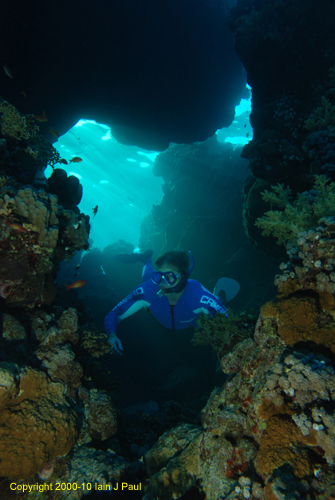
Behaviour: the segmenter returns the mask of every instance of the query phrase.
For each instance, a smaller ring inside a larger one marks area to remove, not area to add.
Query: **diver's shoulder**
[[[140,284],[138,288],[142,288],[142,293],[147,296],[151,296],[151,295],[155,296],[159,290],[159,286],[156,284],[151,280],[151,279]]]
[[[203,293],[203,291],[207,291],[199,281],[192,279],[188,279],[188,289],[190,293],[197,294]]]
[[[189,285],[189,293],[200,298],[205,294],[207,296],[217,299],[213,294],[213,293],[209,291],[206,287],[199,282],[198,281],[189,279],[188,281]]]
[[[195,289],[207,290],[199,281],[192,279],[188,279],[188,283],[190,286],[191,287]]]

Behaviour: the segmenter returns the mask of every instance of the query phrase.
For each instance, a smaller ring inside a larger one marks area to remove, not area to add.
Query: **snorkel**
[[[180,281],[177,285],[167,288],[164,289],[164,293],[178,293],[182,291],[186,286],[188,280],[194,268],[194,261],[191,250],[190,252],[189,250],[190,264],[188,271],[183,274]]]

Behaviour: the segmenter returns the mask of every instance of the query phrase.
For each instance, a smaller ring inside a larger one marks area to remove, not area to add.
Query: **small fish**
[[[7,226],[12,228],[18,232],[22,232],[23,233],[28,231],[21,225],[19,224],[8,223],[10,222],[6,221],[3,223]]]
[[[51,128],[50,127],[50,131],[57,139],[59,138],[59,134],[58,133],[55,129]]]
[[[36,120],[42,123],[44,123],[48,121],[47,115],[46,114],[44,110],[42,115],[33,115]]]
[[[21,89],[20,91],[20,95],[22,95],[25,99],[27,96],[27,92],[25,92],[25,91]]]
[[[77,271],[74,275],[73,273],[73,277],[77,276],[79,273]]]
[[[75,270],[78,270],[80,268],[80,264],[78,264],[75,268]]]
[[[9,78],[13,79],[13,74],[9,67],[7,65],[3,65],[3,68],[6,74]]]
[[[101,264],[100,269],[101,269],[103,274],[106,274]]]
[[[73,157],[73,158],[69,160],[69,163],[79,163],[83,161],[82,158],[78,157]]]
[[[79,280],[69,285],[65,285],[66,287],[66,291],[76,288],[81,288],[84,284],[85,286],[86,281],[84,280]]]
[[[246,128],[246,126],[248,125],[244,124],[244,128]]]
[[[249,131],[246,135],[247,139],[249,136]]]
[[[59,164],[60,163],[67,165],[68,164],[67,160],[62,158],[62,159],[59,160]]]
[[[94,218],[98,211],[98,205],[97,205],[92,209],[94,216],[93,214],[93,218]]]

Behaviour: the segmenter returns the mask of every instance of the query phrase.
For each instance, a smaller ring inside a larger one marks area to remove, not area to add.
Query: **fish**
[[[67,291],[71,289],[78,288],[80,288],[87,283],[86,282],[85,280],[79,280],[69,285],[65,285],[66,287],[66,291]]]
[[[22,95],[25,99],[27,96],[27,92],[25,92],[22,88],[20,91],[20,95]]]
[[[12,223],[8,223],[10,222],[6,221],[3,223],[7,226],[12,228],[18,232],[22,232],[23,233],[28,231],[22,226],[23,225]]]
[[[75,270],[78,270],[80,268],[80,264],[78,264],[75,268]]]
[[[74,275],[73,273],[73,277],[77,276],[79,273],[77,271]]]
[[[44,123],[48,121],[47,115],[46,114],[44,110],[42,115],[33,115],[36,120],[42,123]]]
[[[3,68],[6,74],[9,78],[13,79],[13,74],[9,67],[7,65],[3,65]]]
[[[59,163],[61,163],[67,165],[68,163],[66,159],[61,158],[59,161]]]
[[[96,213],[97,215],[98,209],[98,205],[96,205],[92,210],[94,215],[92,216],[95,217]]]
[[[79,163],[83,161],[82,158],[78,157],[73,157],[73,158],[69,160],[69,163]]]
[[[55,129],[51,128],[50,127],[50,131],[57,139],[59,138],[59,134],[58,133]]]

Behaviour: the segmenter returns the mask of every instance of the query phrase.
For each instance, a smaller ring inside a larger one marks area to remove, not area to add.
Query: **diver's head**
[[[194,264],[191,252],[170,251],[163,254],[156,261],[156,265],[158,270],[153,273],[152,280],[159,285],[161,290],[164,294],[169,293],[179,293],[185,288],[188,279],[193,269]]]

